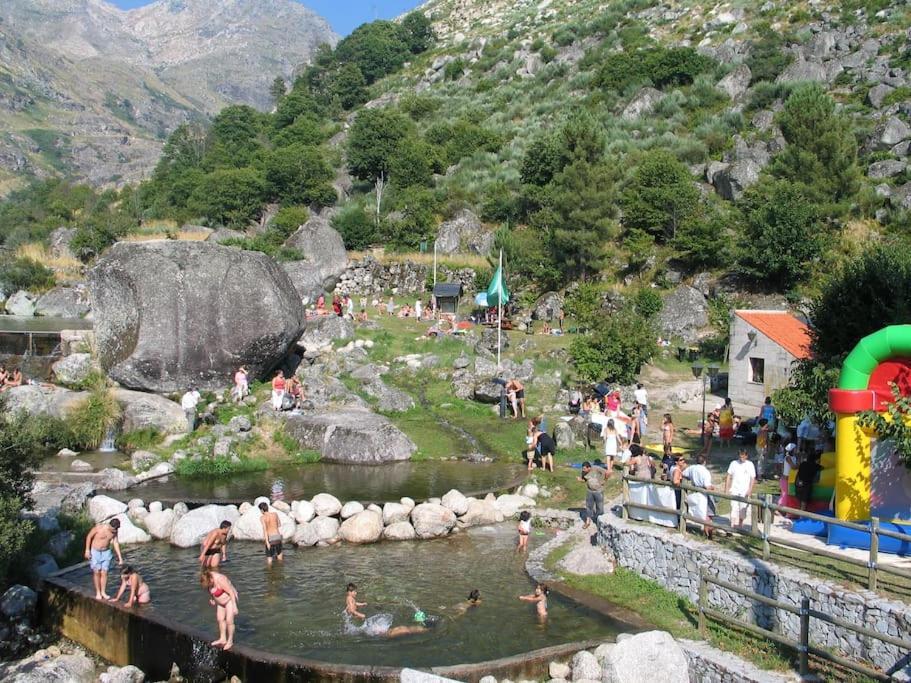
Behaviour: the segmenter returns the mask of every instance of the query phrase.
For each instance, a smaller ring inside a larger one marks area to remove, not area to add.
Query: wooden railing
[[[877,590],[880,572],[911,580],[911,572],[891,565],[881,565],[878,560],[879,541],[881,537],[893,538],[911,544],[911,535],[881,528],[879,518],[873,517],[869,526],[867,526],[773,503],[771,494],[765,494],[762,498],[738,496],[695,487],[685,482],[677,486],[670,482],[657,479],[639,478],[624,473],[622,481],[622,518],[629,519],[629,508],[673,515],[677,515],[677,528],[680,533],[687,534],[687,521],[701,525],[710,524],[713,529],[720,529],[730,534],[736,534],[759,539],[762,544],[762,559],[769,560],[771,556],[771,545],[787,547],[803,551],[856,566],[866,571],[868,589]],[[771,538],[773,512],[794,517],[813,520],[865,533],[870,535],[870,545],[866,561],[815,547],[811,547],[782,537]],[[732,526],[719,523],[714,519],[708,520],[690,515],[686,492],[695,492],[713,496],[714,498],[744,503],[751,507],[751,524],[749,528]],[[681,491],[679,507],[674,508],[631,502],[629,486],[631,482],[667,487]]]
[[[813,655],[876,680],[891,681],[895,678],[887,672],[879,671],[810,644],[810,619],[816,619],[870,638],[876,639],[907,651],[911,651],[911,642],[863,627],[813,609],[809,598],[802,598],[800,607],[772,599],[718,578],[707,575],[704,570],[700,570],[700,580],[698,606],[698,628],[702,637],[706,638],[706,619],[710,618],[723,623],[727,623],[758,636],[769,639],[797,651],[799,663],[799,673],[802,678],[809,676],[809,655]],[[798,640],[794,641],[779,633],[739,619],[708,606],[708,587],[710,583],[777,610],[781,610],[797,615],[800,620]]]

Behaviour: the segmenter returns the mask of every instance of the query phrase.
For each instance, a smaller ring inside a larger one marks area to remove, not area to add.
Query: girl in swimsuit
[[[528,602],[536,603],[536,611],[539,618],[543,619],[547,617],[547,596],[550,592],[548,587],[543,584],[537,584],[534,594],[519,596],[519,599]]]
[[[150,590],[148,585],[141,576],[131,565],[125,565],[121,571],[121,585],[116,595],[111,601],[117,602],[127,590],[131,591],[126,602],[127,606],[134,606],[137,604],[148,604],[150,601]]]
[[[214,647],[221,647],[225,650],[232,649],[235,630],[235,618],[238,613],[238,594],[230,580],[225,575],[208,568],[203,571],[200,580],[201,585],[209,591],[211,597],[209,601],[216,609],[216,614],[219,630],[219,638],[211,643]]]

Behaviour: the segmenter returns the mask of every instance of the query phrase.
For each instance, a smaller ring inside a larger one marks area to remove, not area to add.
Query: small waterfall
[[[114,428],[110,428],[98,449],[101,452],[108,453],[116,451],[115,440],[116,433]]]

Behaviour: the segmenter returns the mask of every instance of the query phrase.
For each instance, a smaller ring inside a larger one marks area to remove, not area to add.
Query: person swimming
[[[452,608],[456,616],[462,616],[470,609],[481,605],[481,595],[479,589],[473,589],[469,594],[467,600],[456,604]]]
[[[536,610],[539,617],[546,618],[547,614],[547,597],[550,591],[550,590],[545,584],[537,584],[534,594],[519,596],[519,599],[528,602],[536,603]]]
[[[348,583],[346,589],[346,602],[345,613],[351,616],[361,619],[365,619],[366,615],[357,610],[358,608],[367,606],[366,602],[356,602],[357,592],[357,586],[353,583]]]
[[[423,611],[417,610],[413,617],[415,625],[402,625],[389,628],[385,633],[379,634],[388,638],[392,638],[423,633],[428,631],[431,627],[435,625],[436,620],[427,616]]]

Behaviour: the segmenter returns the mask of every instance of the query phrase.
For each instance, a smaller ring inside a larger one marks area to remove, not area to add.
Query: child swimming
[[[528,539],[531,529],[531,513],[527,510],[523,510],[520,514],[517,530],[518,530],[518,535],[517,552],[525,552],[528,548]]]
[[[361,619],[365,619],[366,615],[358,611],[358,607],[368,606],[366,602],[356,602],[357,592],[357,586],[353,583],[347,583],[346,603],[345,612],[350,615]]]
[[[547,597],[550,591],[550,590],[545,584],[537,584],[534,594],[519,596],[519,599],[528,602],[536,603],[536,610],[539,617],[546,618],[547,614]]]
[[[481,603],[481,595],[479,589],[474,589],[469,593],[467,601],[461,602],[454,605],[452,609],[456,616],[462,616],[470,609],[479,606]]]

